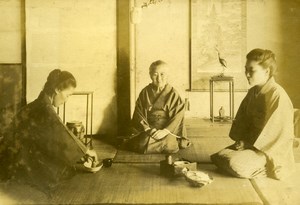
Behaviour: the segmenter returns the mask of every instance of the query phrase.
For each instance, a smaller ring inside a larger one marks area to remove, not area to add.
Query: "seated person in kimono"
[[[176,153],[181,148],[185,148],[189,146],[190,142],[187,138],[186,130],[184,122],[185,104],[175,89],[171,85],[167,83],[168,71],[168,65],[164,62],[160,60],[154,62],[150,65],[149,72],[152,82],[142,90],[137,100],[132,120],[133,133],[134,137],[127,142],[128,149],[142,153]]]
[[[11,132],[6,134],[4,138],[0,143],[0,147],[1,175],[2,179],[15,179],[19,182],[33,185],[40,189],[46,191],[58,184],[62,180],[70,177],[75,174],[75,163],[81,159],[90,157],[97,159],[96,153],[92,150],[87,149],[66,127],[56,113],[55,108],[66,102],[68,98],[73,92],[76,86],[76,81],[72,74],[66,71],[56,69],[51,72],[48,77],[43,89],[36,100],[30,103],[26,106],[16,115],[11,127]]]
[[[242,102],[239,108],[235,119],[233,122],[229,135],[236,143],[211,156],[212,162],[222,170],[234,176],[244,178],[251,178],[263,176],[267,176],[276,179],[282,179],[290,174],[294,167],[293,144],[294,133],[293,126],[293,106],[289,97],[283,88],[275,82],[274,76],[277,67],[274,53],[270,50],[254,49],[247,54],[247,60],[245,68],[245,73],[248,81],[251,87]]]

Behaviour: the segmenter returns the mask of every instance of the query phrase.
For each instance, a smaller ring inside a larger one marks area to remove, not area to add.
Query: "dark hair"
[[[56,69],[52,71],[51,71],[48,76],[47,81],[44,86],[44,87],[43,91],[50,96],[51,96],[55,93],[55,89],[62,90],[71,86],[75,88],[77,85],[76,80],[72,74],[70,72],[66,71],[61,71],[60,69]]]
[[[265,50],[257,48],[249,52],[246,57],[248,61],[255,61],[264,68],[266,69],[269,68],[270,70],[270,77],[274,76],[276,73],[277,67],[275,55],[272,51],[268,50]]]
[[[161,60],[156,60],[158,61],[154,61],[150,66],[149,69],[149,73],[151,73],[153,69],[161,65],[167,65],[167,63]]]

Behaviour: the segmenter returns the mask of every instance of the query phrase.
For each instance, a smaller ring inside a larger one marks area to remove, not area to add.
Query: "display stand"
[[[234,78],[231,76],[225,76],[219,75],[221,76],[215,76],[211,77],[210,82],[210,118],[214,124],[215,121],[232,121],[234,118]],[[214,83],[217,82],[228,82],[229,84],[229,109],[230,111],[229,116],[215,116],[214,113]]]
[[[73,95],[86,96],[86,109],[85,128],[85,145],[90,145],[91,148],[92,146],[92,140],[93,130],[92,132],[93,124],[93,91],[81,91],[79,92],[74,92]],[[63,122],[65,125],[66,113],[66,103],[64,103],[63,108]],[[57,108],[57,112],[59,115],[59,108]],[[89,114],[89,109],[90,111],[90,117]],[[90,123],[89,121],[90,119]]]

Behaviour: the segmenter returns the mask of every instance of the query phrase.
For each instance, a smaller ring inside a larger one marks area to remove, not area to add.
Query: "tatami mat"
[[[264,202],[265,205],[299,205],[300,203],[300,165],[298,162],[296,165],[296,170],[291,176],[286,179],[282,181],[280,181],[268,178],[263,178],[251,180],[257,192],[261,197]]]
[[[189,118],[191,119],[186,119],[186,124],[187,132],[188,136],[211,137],[215,137],[224,136],[228,137],[229,136],[229,132],[231,127],[231,123],[227,122],[218,122],[212,123],[209,119]]]
[[[113,146],[105,142],[103,142],[103,140],[98,139],[94,139],[93,142],[93,147],[97,153],[99,161],[101,161],[106,158],[114,158],[117,152],[117,149]]]
[[[171,155],[175,158],[184,158],[190,161],[195,162],[199,162],[206,163],[210,162],[210,155],[220,150],[233,143],[233,141],[228,137],[191,137],[192,146],[186,149],[181,150],[177,153]],[[123,150],[118,150],[116,157],[115,156],[114,162],[120,162],[124,163],[128,162],[135,163],[154,163],[164,159],[166,155],[162,154],[153,154],[147,155],[139,154],[134,152]]]
[[[201,188],[191,187],[183,177],[172,179],[166,178],[160,175],[158,164],[115,163],[111,168],[104,168],[98,173],[85,176],[79,175],[74,178],[68,183],[58,189],[53,196],[52,202],[67,204],[148,204],[262,204],[260,198],[254,190],[249,180],[233,178],[219,175],[215,170],[214,165],[200,165],[199,170],[207,171],[214,179],[213,183]]]
[[[48,204],[50,203],[49,198],[49,196],[42,192],[28,185],[26,185],[10,182],[6,182],[4,183],[0,183],[0,204],[3,205],[8,205],[23,204],[27,205],[28,204],[37,204],[39,205],[44,204]]]
[[[161,176],[159,172],[159,161],[165,159],[165,154],[158,154],[144,155],[122,150],[116,150],[116,148],[100,140],[94,140],[94,147],[98,154],[100,160],[107,158],[114,158],[114,162],[111,168],[103,168],[98,172],[94,174],[85,172],[80,172],[72,179],[58,186],[56,190],[49,195],[47,195],[29,186],[11,183],[4,183],[0,184],[0,204],[94,204],[194,204],[217,205],[221,204],[232,205],[238,204],[245,205],[256,204],[277,205],[297,205],[300,200],[299,190],[300,186],[300,177],[296,174],[300,172],[300,164],[297,165],[297,171],[287,181],[283,182],[270,179],[260,179],[250,180],[231,177],[227,175],[223,175],[216,171],[216,167],[210,163],[210,155],[233,143],[233,142],[228,136],[228,125],[216,124],[211,125],[218,129],[212,129],[210,123],[197,127],[197,121],[192,121],[188,127],[188,132],[196,135],[190,138],[193,144],[192,146],[173,155],[174,158],[184,158],[194,162],[198,162],[198,169],[209,173],[214,179],[213,183],[201,188],[195,188],[190,186],[183,177],[175,178],[171,179]],[[206,132],[206,136],[200,134]]]

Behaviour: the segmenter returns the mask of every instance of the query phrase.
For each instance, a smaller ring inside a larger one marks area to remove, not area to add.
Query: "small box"
[[[183,168],[187,168],[190,171],[197,171],[197,164],[196,162],[180,161],[175,161],[173,164],[174,170],[174,174],[175,176],[180,175],[182,175],[182,170]]]
[[[163,160],[161,161],[160,162],[160,174],[167,177],[172,177],[174,174],[174,166],[173,168],[172,164],[168,164],[167,160]]]
[[[172,177],[181,176],[182,174],[182,170],[183,168],[187,168],[189,170],[193,171],[197,171],[197,164],[196,162],[180,161],[174,161],[171,165],[170,163],[169,165],[167,160],[163,160],[161,161],[160,162],[160,174],[167,177]]]

